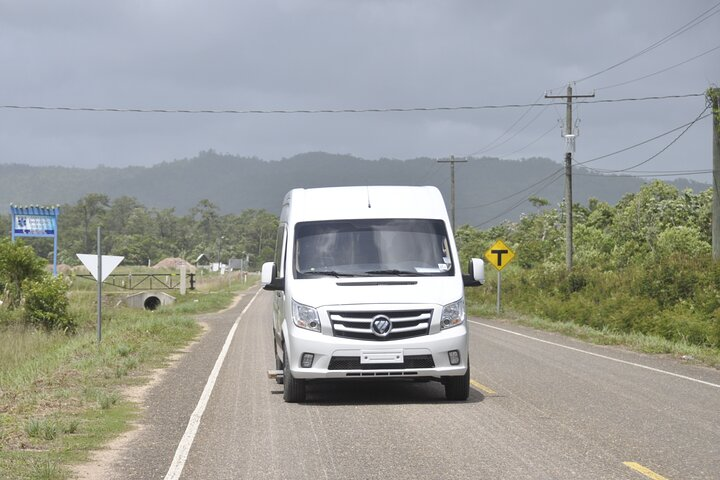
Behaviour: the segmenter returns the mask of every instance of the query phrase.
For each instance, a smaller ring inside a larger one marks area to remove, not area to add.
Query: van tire
[[[445,377],[444,382],[446,399],[450,401],[464,401],[468,399],[470,391],[470,369],[469,364],[466,373],[461,376],[457,376]]]
[[[304,379],[297,379],[293,377],[289,367],[289,363],[288,359],[287,350],[283,347],[283,367],[283,383],[284,387],[283,394],[284,401],[290,403],[296,403],[305,401],[306,393],[306,385]]]

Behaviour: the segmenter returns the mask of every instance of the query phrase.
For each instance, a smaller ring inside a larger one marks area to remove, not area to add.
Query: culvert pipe
[[[161,301],[158,297],[154,296],[149,296],[145,299],[144,304],[144,308],[147,310],[153,311],[160,307],[161,305]]]

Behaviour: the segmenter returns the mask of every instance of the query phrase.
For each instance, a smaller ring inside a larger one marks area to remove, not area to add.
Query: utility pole
[[[457,160],[452,155],[450,160],[438,160],[438,163],[450,163],[451,169],[451,227],[455,232],[456,220],[455,212],[456,210],[456,197],[455,193],[456,189],[455,184],[455,163],[467,163],[467,160]]]
[[[566,109],[566,127],[564,136],[566,140],[565,167],[565,194],[566,216],[566,267],[568,271],[572,269],[573,261],[573,207],[572,184],[572,157],[575,147],[575,139],[576,135],[573,131],[572,112],[572,100],[575,98],[591,98],[596,94],[573,95],[572,90],[572,85],[568,84],[566,95],[551,95],[545,94],[545,98],[551,99],[558,98],[563,98],[567,100]]]
[[[720,261],[720,109],[719,105],[720,93],[720,88],[710,88],[707,92],[707,98],[710,104],[712,112],[712,140],[713,170],[713,190],[712,213],[712,257],[715,262]]]

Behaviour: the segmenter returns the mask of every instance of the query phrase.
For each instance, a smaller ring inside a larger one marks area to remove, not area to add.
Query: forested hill
[[[148,207],[164,208],[175,207],[177,213],[184,213],[204,198],[219,206],[222,213],[238,213],[248,208],[264,209],[278,214],[283,195],[291,188],[348,185],[435,185],[443,191],[449,208],[450,184],[450,166],[429,158],[406,160],[365,160],[350,156],[321,153],[307,153],[278,161],[267,162],[260,159],[218,154],[209,150],[194,158],[161,163],[151,167],[108,168],[103,166],[93,169],[54,167],[36,167],[12,164],[0,164],[0,204],[72,204],[88,193],[103,193],[115,198],[124,195],[134,197]],[[563,194],[562,165],[547,159],[536,158],[516,161],[483,158],[456,165],[457,198],[457,224],[492,225],[535,209],[527,200],[531,196],[546,198],[553,204],[560,202]],[[638,191],[644,180],[635,178],[604,176],[591,176],[580,167],[574,178],[574,202],[586,203],[591,196],[614,204],[626,193]],[[684,181],[674,182],[679,188],[706,189],[707,185]]]

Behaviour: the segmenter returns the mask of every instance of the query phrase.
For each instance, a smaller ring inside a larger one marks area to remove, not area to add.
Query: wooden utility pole
[[[707,97],[712,110],[712,138],[713,170],[713,190],[712,213],[712,257],[715,262],[720,261],[720,110],[719,106],[720,92],[720,88],[710,88],[707,92]]]
[[[572,157],[575,147],[575,134],[573,133],[572,112],[572,100],[575,98],[587,98],[594,97],[596,94],[573,95],[572,90],[572,85],[568,84],[566,95],[559,95],[557,96],[545,94],[545,99],[562,98],[566,99],[566,127],[564,136],[566,140],[565,167],[565,194],[566,216],[566,266],[568,270],[572,270],[573,260],[573,212],[572,179]]]
[[[452,155],[450,160],[438,160],[438,163],[450,163],[451,169],[451,226],[454,233],[456,224],[456,214],[455,216],[456,208],[456,197],[455,193],[456,189],[455,184],[455,163],[467,163],[467,160],[457,160]]]

